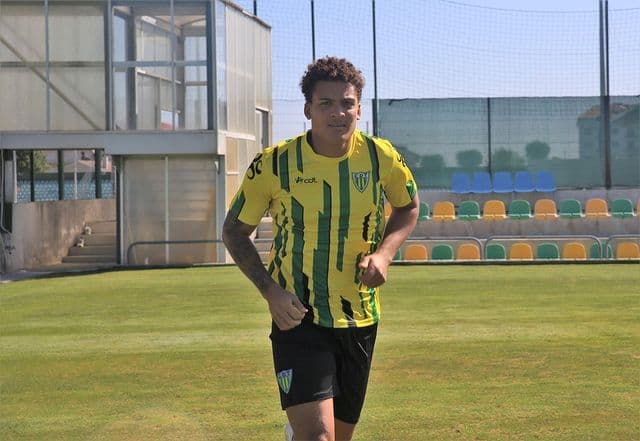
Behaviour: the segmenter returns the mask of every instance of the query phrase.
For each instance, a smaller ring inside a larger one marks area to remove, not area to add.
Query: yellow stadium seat
[[[554,219],[558,218],[557,207],[555,201],[551,199],[540,199],[535,202],[534,209],[534,218],[543,220]]]
[[[619,242],[616,247],[616,259],[640,259],[640,248],[638,244],[634,242]]]
[[[419,260],[428,260],[428,254],[427,249],[424,245],[420,244],[409,244],[404,248],[403,255],[404,260],[408,260],[412,261]]]
[[[432,215],[432,219],[436,221],[448,221],[455,220],[455,208],[453,203],[449,201],[437,201],[433,206]]]
[[[585,246],[579,242],[571,242],[564,245],[562,251],[562,259],[567,260],[587,260],[587,254]]]
[[[608,204],[604,199],[598,198],[591,198],[587,200],[585,207],[585,216],[588,218],[593,218],[610,217],[608,209]]]
[[[532,247],[530,244],[522,242],[517,242],[512,245],[509,250],[509,260],[533,260],[534,256]]]
[[[457,249],[456,254],[456,260],[480,260],[480,250],[477,244],[471,243],[461,244]]]
[[[506,218],[506,211],[504,202],[500,200],[489,200],[484,203],[483,208],[483,218],[489,220],[501,220]]]

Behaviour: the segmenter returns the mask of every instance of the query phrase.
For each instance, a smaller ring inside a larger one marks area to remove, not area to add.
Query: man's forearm
[[[258,251],[250,238],[241,232],[225,230],[223,234],[223,240],[227,249],[233,258],[238,267],[257,288],[262,294],[266,291],[268,287],[275,283],[265,268],[260,258]]]
[[[409,207],[394,209],[389,218],[378,252],[382,252],[392,259],[395,254],[412,232],[416,225],[419,212],[419,208],[417,207]]]

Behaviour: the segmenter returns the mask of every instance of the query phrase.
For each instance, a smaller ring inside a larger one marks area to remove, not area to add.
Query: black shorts
[[[348,423],[354,424],[358,421],[364,402],[377,330],[377,325],[360,328],[324,328],[304,320],[298,327],[282,332],[273,322],[271,336],[275,370],[283,410],[291,406],[330,398],[334,398],[334,417]]]

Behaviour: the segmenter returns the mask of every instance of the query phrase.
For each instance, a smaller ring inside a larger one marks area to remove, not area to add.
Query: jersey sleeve
[[[405,161],[402,155],[394,148],[389,143],[390,154],[387,158],[389,165],[388,175],[384,181],[383,186],[386,197],[390,204],[395,207],[403,207],[407,205],[413,200],[417,193],[417,186],[411,171]]]
[[[232,201],[229,211],[232,213],[242,222],[249,225],[258,225],[269,206],[272,198],[271,193],[271,187],[268,173],[264,173],[264,153],[259,153],[255,157],[244,175],[243,181],[238,191]]]

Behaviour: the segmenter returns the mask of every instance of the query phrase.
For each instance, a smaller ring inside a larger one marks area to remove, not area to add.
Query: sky
[[[364,110],[363,125],[371,121],[366,101],[376,96],[381,99],[482,97],[555,96],[592,96],[600,94],[599,17],[599,0],[376,0],[376,50],[377,68],[374,72],[373,32],[371,0],[314,0],[315,36],[315,56],[334,55],[349,58],[363,73],[367,82],[363,95]],[[300,104],[291,102],[301,100],[298,82],[313,55],[310,0],[257,0],[257,16],[272,26],[272,64],[274,111],[274,140],[290,131],[298,132],[306,128]],[[610,95],[640,95],[640,0],[609,0]],[[254,0],[237,0],[239,5],[252,12]]]

